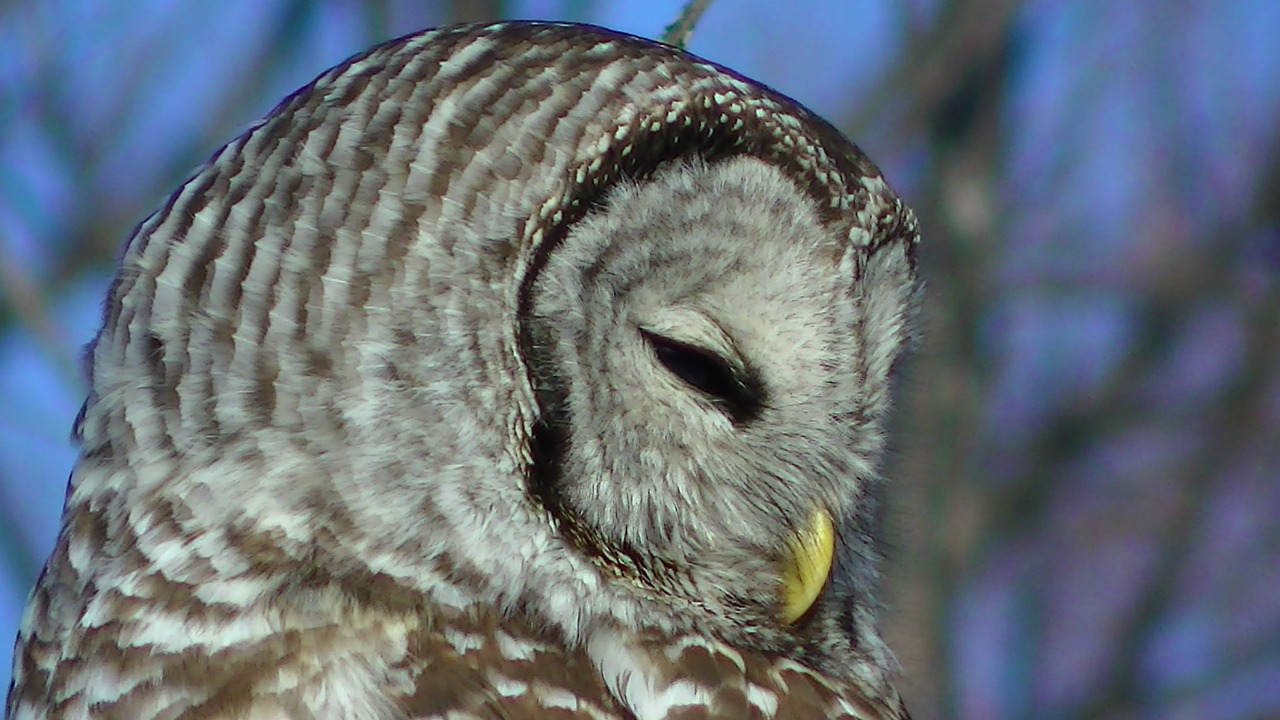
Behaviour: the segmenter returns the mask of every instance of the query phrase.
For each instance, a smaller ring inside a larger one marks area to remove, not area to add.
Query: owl
[[[915,218],[861,151],[798,103],[729,70],[659,43],[579,24],[514,22],[439,28],[385,43],[324,73],[222,149],[134,231],[105,304],[103,324],[88,352],[91,391],[72,431],[81,453],[70,479],[60,535],[23,616],[7,710],[10,718],[361,718],[814,718],[905,719],[893,657],[877,630],[877,470],[893,367],[910,338],[917,287]]]

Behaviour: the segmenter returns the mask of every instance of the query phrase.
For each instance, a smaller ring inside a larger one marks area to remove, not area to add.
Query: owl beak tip
[[[787,625],[796,622],[809,611],[826,583],[834,559],[835,539],[834,525],[829,513],[825,509],[817,508],[804,529],[788,540],[788,545],[781,574],[781,618]]]

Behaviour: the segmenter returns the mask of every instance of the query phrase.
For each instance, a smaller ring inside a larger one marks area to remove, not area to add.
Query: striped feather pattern
[[[782,95],[673,48],[595,28],[551,23],[503,23],[432,30],[383,44],[323,74],[221,150],[137,229],[127,246],[92,352],[91,393],[74,430],[83,453],[72,475],[60,537],[24,616],[7,710],[11,718],[394,718],[907,717],[883,667],[833,678],[789,655],[732,646],[676,620],[640,621],[653,608],[579,555],[525,490],[538,407],[520,332],[538,273],[574,225],[619,181],[642,181],[672,159],[754,157],[784,170],[861,266],[885,247],[910,258],[916,235],[913,217],[866,158],[834,129]]]

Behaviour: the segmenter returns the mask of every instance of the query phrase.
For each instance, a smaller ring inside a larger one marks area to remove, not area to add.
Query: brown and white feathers
[[[107,301],[103,326],[91,349],[91,392],[74,431],[82,453],[72,475],[60,536],[23,620],[7,713],[18,718],[903,718],[892,657],[876,631],[874,491],[891,368],[907,335],[914,289],[915,220],[862,153],[825,122],[771,90],[671,47],[591,27],[541,22],[448,27],[388,42],[325,73],[219,152],[134,233]]]

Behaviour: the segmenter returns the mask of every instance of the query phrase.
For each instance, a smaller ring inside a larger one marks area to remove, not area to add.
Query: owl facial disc
[[[788,540],[788,549],[782,569],[782,584],[781,588],[782,612],[781,619],[788,624],[794,623],[802,617],[813,604],[825,584],[832,565],[835,541],[833,524],[829,514],[820,508],[814,511],[806,528]]]

